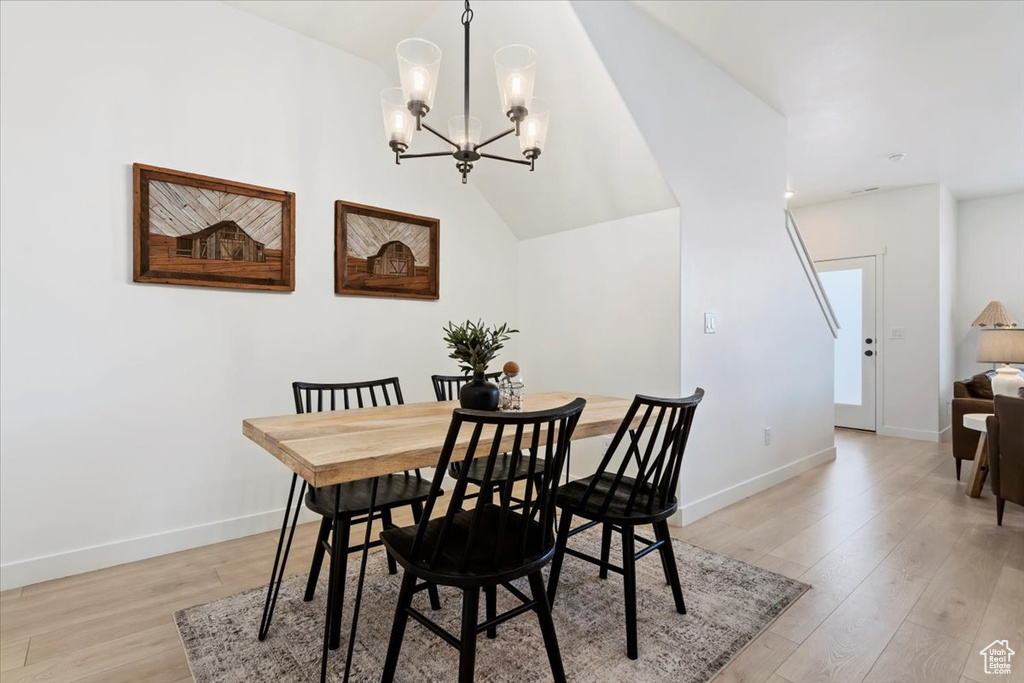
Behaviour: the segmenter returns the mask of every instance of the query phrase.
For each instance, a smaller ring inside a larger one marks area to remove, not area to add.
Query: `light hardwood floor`
[[[716,683],[801,683],[805,681],[986,683],[979,650],[995,639],[1008,639],[1022,657],[1005,683],[1024,682],[1024,510],[1009,503],[1002,529],[995,524],[994,499],[988,489],[979,500],[965,497],[965,482],[956,483],[948,444],[930,444],[839,430],[837,459],[672,533],[679,538],[813,584],[811,589],[718,675]],[[272,532],[0,593],[0,681],[178,682],[192,680],[171,616],[174,611],[259,586],[266,581],[277,538]],[[308,523],[298,529],[288,574],[305,572],[317,526]]]

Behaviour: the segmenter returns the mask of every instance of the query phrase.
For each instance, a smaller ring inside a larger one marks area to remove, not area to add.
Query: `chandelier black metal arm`
[[[415,117],[416,130],[426,130],[450,146],[453,150],[423,153],[407,153],[408,145],[402,142],[394,141],[390,143],[395,155],[395,163],[400,164],[402,159],[409,159],[451,156],[456,160],[456,167],[462,176],[462,182],[466,184],[468,173],[473,169],[473,163],[482,158],[529,166],[531,173],[535,167],[535,160],[540,154],[540,148],[532,148],[522,151],[527,160],[516,159],[480,152],[480,149],[509,135],[520,136],[520,124],[528,114],[527,108],[518,106],[508,112],[508,116],[513,121],[513,126],[479,143],[471,143],[470,137],[470,25],[473,18],[473,12],[467,0],[461,20],[464,27],[465,58],[464,63],[464,142],[460,145],[421,120],[429,111],[423,102],[412,101],[408,103],[409,112]]]

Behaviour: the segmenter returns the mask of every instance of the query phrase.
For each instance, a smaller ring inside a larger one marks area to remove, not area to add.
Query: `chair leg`
[[[408,619],[407,609],[411,606],[416,580],[414,575],[405,570],[403,577],[392,628],[385,662],[381,682],[389,683],[393,681]]]
[[[341,490],[340,486],[335,488],[332,518],[332,546],[330,551],[332,560],[329,573],[328,590],[322,647],[320,675],[320,683],[326,683],[329,653],[333,619],[333,613],[336,608],[340,614],[340,606],[335,605],[337,594],[336,585],[336,558],[343,555],[339,535],[339,530],[342,519],[338,512],[341,502],[340,494]]]
[[[663,566],[668,582],[671,587],[677,612],[686,615],[686,609],[681,588],[676,561],[672,546],[667,520],[663,520],[654,524],[656,539],[665,542],[659,549],[661,554]]]
[[[528,576],[535,604],[534,608],[537,614],[548,657],[554,683],[565,683],[566,679],[551,613],[551,609],[546,596],[541,572],[536,572]]]
[[[476,628],[478,624],[479,588],[468,588],[463,591],[463,608],[460,645],[459,678],[459,683],[473,683],[474,677],[476,646]]]
[[[961,476],[961,472],[962,460],[956,457],[955,461],[956,473],[957,481],[960,481]]]
[[[312,601],[315,595],[315,591],[326,550],[324,545],[328,540],[331,529],[331,519],[323,516],[316,541],[306,588],[303,600],[307,602]]]
[[[486,618],[488,621],[497,617],[496,602],[497,590],[495,586],[487,586],[483,588],[485,594],[486,610]],[[496,626],[492,626],[486,630],[486,637],[491,640],[497,637]]]
[[[608,565],[610,557],[610,548],[613,528],[611,524],[607,522],[603,524],[602,532],[601,559],[603,565]],[[608,571],[606,566],[601,566],[599,572],[599,579],[607,579]]]
[[[997,524],[1002,527],[1002,523],[1004,511],[1005,499],[997,497],[996,501],[997,505]]]
[[[627,644],[627,657],[634,660],[638,658],[637,637],[636,592],[635,557],[635,544],[634,527],[623,525],[622,530],[623,570]]]
[[[348,550],[350,533],[350,520],[345,517],[339,517],[334,533],[330,570],[333,575],[335,605],[331,613],[330,649],[337,649],[340,645],[340,637],[347,571]]]
[[[384,530],[396,527],[394,525],[390,508],[384,508],[381,512],[382,522],[382,526]],[[397,564],[390,552],[385,549],[388,568],[388,572],[392,575],[397,574]]]
[[[561,514],[557,535],[555,551],[553,557],[548,583],[548,601],[550,607],[554,605],[559,577],[567,543],[569,533],[571,529],[572,513],[564,509]]]
[[[427,589],[432,611],[441,609],[441,605],[437,588],[435,584],[430,584]],[[411,506],[414,522],[418,525],[423,515],[423,505],[421,501],[417,500],[411,502]]]

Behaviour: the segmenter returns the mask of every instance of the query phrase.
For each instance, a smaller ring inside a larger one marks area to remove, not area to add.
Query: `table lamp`
[[[1003,363],[992,379],[992,388],[993,394],[1016,396],[1019,388],[1024,386],[1024,378],[1019,370],[1009,365],[1011,363],[1024,363],[1024,328],[1003,327],[994,329],[982,330],[979,335],[977,362]]]

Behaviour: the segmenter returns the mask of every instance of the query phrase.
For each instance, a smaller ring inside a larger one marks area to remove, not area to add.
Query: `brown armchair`
[[[1001,395],[994,398],[995,415],[987,418],[986,425],[990,450],[989,464],[992,488],[997,501],[997,524],[1002,525],[1005,501],[1009,500],[1019,505],[1024,505],[1024,398],[1015,398]]]
[[[968,380],[954,382],[954,397],[952,401],[952,452],[955,459],[957,480],[960,480],[962,460],[974,461],[980,435],[977,431],[971,430],[963,425],[963,415],[975,413],[993,413],[993,397],[990,378],[985,374],[979,374]]]

